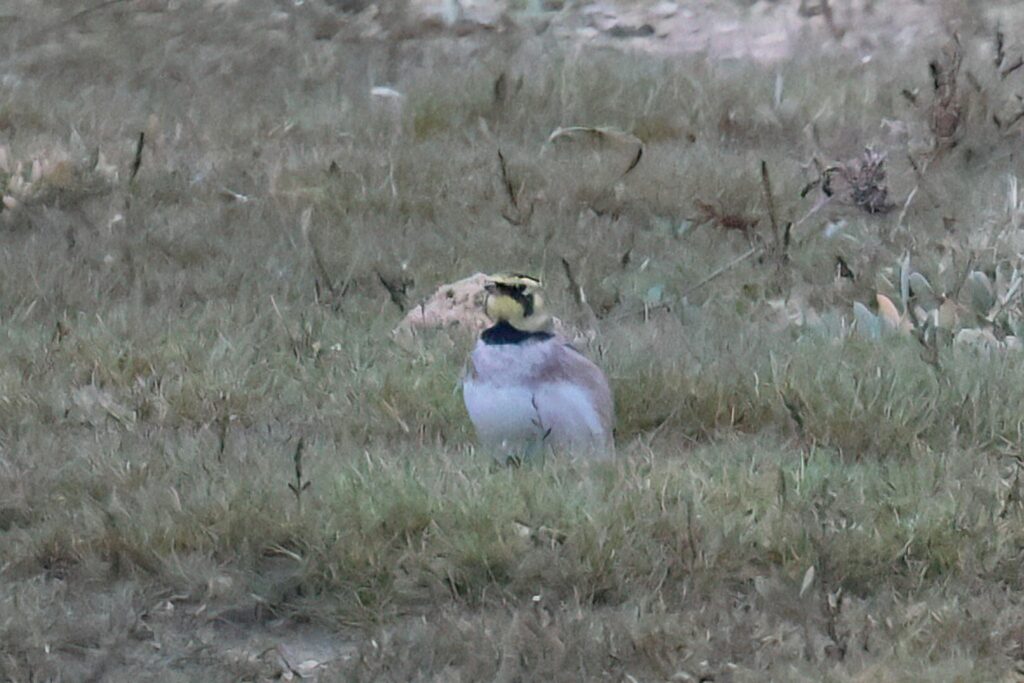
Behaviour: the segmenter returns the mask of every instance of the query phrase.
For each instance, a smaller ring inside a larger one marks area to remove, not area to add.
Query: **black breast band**
[[[502,321],[487,329],[482,333],[481,338],[485,344],[492,345],[518,344],[530,341],[543,341],[549,339],[555,335],[549,332],[529,332],[520,330],[514,327],[506,321]]]

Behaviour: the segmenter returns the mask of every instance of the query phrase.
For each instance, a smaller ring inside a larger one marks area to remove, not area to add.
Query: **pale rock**
[[[475,336],[493,324],[484,311],[486,294],[484,287],[489,277],[483,273],[476,274],[453,283],[441,285],[432,295],[408,312],[403,320],[396,326],[391,335],[395,342],[407,350],[412,350],[416,338],[423,330],[443,330]],[[587,334],[570,329],[557,318],[552,317],[554,331],[576,342],[585,341],[591,337]]]

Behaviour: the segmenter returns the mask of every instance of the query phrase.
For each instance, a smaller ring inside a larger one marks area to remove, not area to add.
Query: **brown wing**
[[[615,421],[613,397],[607,380],[600,368],[564,340],[558,340],[561,342],[554,345],[555,350],[539,369],[535,377],[538,382],[550,382],[567,381],[580,385],[591,398],[607,434],[610,440]]]

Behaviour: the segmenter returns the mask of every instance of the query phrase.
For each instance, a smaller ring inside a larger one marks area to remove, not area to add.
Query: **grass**
[[[953,298],[965,272],[1017,265],[1020,208],[1011,189],[1021,171],[1012,119],[1021,75],[995,71],[984,11],[965,24],[962,86],[970,100],[952,148],[933,149],[929,64],[949,41],[940,36],[905,49],[879,47],[870,62],[827,51],[773,65],[566,48],[543,32],[511,43],[485,33],[462,39],[356,40],[348,23],[333,40],[311,40],[327,9],[311,2],[276,15],[270,2],[211,9],[194,2],[151,14],[118,3],[68,21],[66,9],[22,3],[6,25],[0,137],[11,161],[0,180],[47,168],[0,216],[0,674],[6,680],[267,680],[316,660],[323,680],[1017,680],[1024,660],[1022,601],[1021,357],[941,344],[931,357],[914,338],[894,335],[871,341],[849,332],[853,301],[870,304],[879,291],[899,301],[899,260],[909,252],[915,267]],[[591,465],[554,459],[518,469],[496,468],[475,446],[457,382],[471,338],[427,333],[409,350],[387,341],[402,312],[380,280],[403,281],[411,303],[472,272],[511,269],[542,274],[552,308],[571,324],[597,320],[588,350],[611,376],[617,407],[617,460]],[[849,162],[867,146],[884,151],[892,212],[870,214],[839,196],[815,212],[814,166]],[[632,172],[621,149],[543,143],[555,128],[571,125],[613,126],[644,140],[644,158]],[[773,239],[760,162],[769,170],[776,221],[794,224],[785,254]],[[1007,36],[1024,16],[993,1]],[[586,293],[590,312],[576,305],[561,260]],[[749,232],[724,229],[729,215],[758,221]],[[399,103],[369,94],[384,83],[404,94]],[[514,209],[498,165],[500,148],[515,196]],[[139,133],[145,133],[138,173],[132,173]],[[840,256],[855,278],[835,277]]]

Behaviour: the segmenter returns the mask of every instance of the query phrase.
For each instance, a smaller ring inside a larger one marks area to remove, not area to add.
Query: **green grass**
[[[963,87],[971,101],[957,147],[931,155],[929,61],[940,55],[941,37],[902,51],[882,46],[867,63],[837,49],[773,65],[566,48],[543,34],[510,44],[493,36],[398,42],[309,38],[326,8],[311,2],[277,17],[269,2],[214,9],[191,3],[153,15],[117,4],[66,23],[67,9],[20,4],[17,20],[2,27],[5,84],[0,91],[0,141],[28,179],[33,160],[68,157],[72,173],[46,179],[0,218],[0,676],[6,680],[266,680],[283,672],[273,647],[295,668],[312,645],[327,640],[323,680],[642,680],[1015,681],[1024,660],[1021,450],[1024,357],[941,345],[932,357],[913,337],[850,334],[853,301],[871,304],[877,291],[899,300],[899,261],[906,252],[937,289],[953,295],[968,267],[988,271],[1018,263],[1018,208],[1009,206],[1011,179],[1021,176],[1017,133],[992,124],[1012,117],[1021,75],[998,76],[991,59],[990,25],[966,23]],[[616,396],[618,459],[597,465],[556,459],[506,470],[477,450],[457,382],[472,340],[456,333],[426,334],[407,350],[388,339],[402,315],[378,276],[405,278],[412,304],[461,276],[510,268],[543,275],[552,309],[572,326],[597,319],[587,352],[607,370]],[[814,214],[813,165],[849,161],[869,145],[885,152],[892,212],[873,215],[836,199]],[[544,142],[556,127],[613,125],[644,140],[643,161],[624,177],[628,153]],[[775,257],[760,162],[770,171],[777,220],[795,224],[785,260]],[[721,229],[695,203],[759,221],[751,235]],[[586,293],[593,315],[574,304],[562,258]],[[521,212],[511,211],[497,163],[501,149]],[[370,96],[383,83],[405,94],[400,104]],[[821,320],[804,326],[783,322],[786,310]],[[1004,8],[1004,32],[1024,22],[1018,10]],[[853,282],[835,278],[837,255],[855,272]],[[141,165],[130,179],[138,135],[145,131]],[[504,71],[509,95],[496,101],[493,83]],[[118,170],[116,179],[95,165],[98,152]],[[768,248],[724,269],[754,245]],[[916,107],[899,93],[918,90]]]

